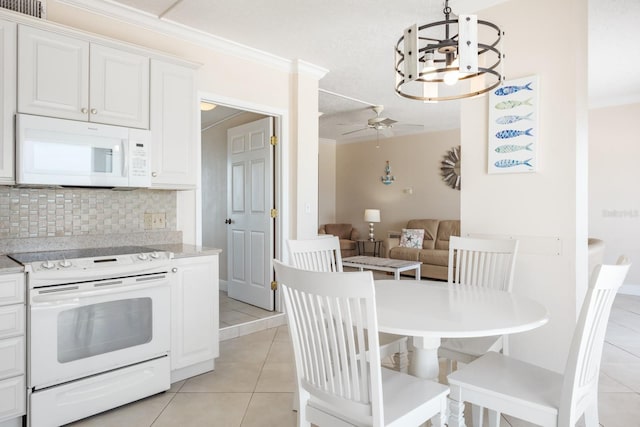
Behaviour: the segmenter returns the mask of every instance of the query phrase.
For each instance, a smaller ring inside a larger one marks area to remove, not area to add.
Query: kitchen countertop
[[[20,264],[14,261],[8,257],[4,255],[0,255],[0,274],[19,273],[24,273],[24,267]]]
[[[217,248],[212,248],[193,245],[187,244],[177,243],[179,244],[160,244],[148,245],[151,247],[158,250],[167,251],[174,253],[174,258],[182,258],[202,256],[213,255],[221,254],[222,250]]]

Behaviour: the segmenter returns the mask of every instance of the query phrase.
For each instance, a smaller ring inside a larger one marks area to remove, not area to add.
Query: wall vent
[[[27,15],[39,18],[46,18],[46,0],[0,0],[0,8],[4,8],[10,10]]]

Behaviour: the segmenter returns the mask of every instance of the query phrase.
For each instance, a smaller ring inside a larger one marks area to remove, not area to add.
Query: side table
[[[375,257],[380,257],[381,248],[382,240],[372,240],[365,239],[361,240],[357,240],[358,255],[367,255],[366,248],[366,244],[369,243],[373,244],[373,252],[369,252]]]

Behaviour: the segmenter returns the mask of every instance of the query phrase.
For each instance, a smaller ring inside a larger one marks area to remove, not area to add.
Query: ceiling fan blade
[[[388,126],[392,125],[395,123],[397,123],[398,122],[394,120],[389,118],[384,118],[383,120],[378,122],[379,125]]]
[[[369,129],[369,127],[364,127],[366,128],[363,128],[348,132],[341,134],[342,136],[351,134],[363,131]]]

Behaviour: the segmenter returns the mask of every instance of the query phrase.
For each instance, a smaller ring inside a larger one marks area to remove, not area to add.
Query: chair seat
[[[557,418],[563,380],[563,375],[495,352],[490,352],[449,375],[448,380],[454,396],[454,391],[458,386],[463,388],[461,399],[465,400],[465,393],[473,396],[472,402],[480,406],[495,407],[490,402],[501,401],[502,412],[532,421],[542,425],[553,425]],[[531,408],[535,408],[536,412],[543,414],[537,422],[531,419]]]
[[[453,338],[443,339],[438,353],[440,357],[444,357],[450,359],[454,359],[464,363],[469,363],[479,357],[490,351],[499,352],[503,346],[503,340],[502,336],[490,336],[488,337],[460,338]]]
[[[420,425],[424,420],[441,411],[449,391],[448,387],[431,380],[427,380],[398,372],[385,368],[381,368],[381,372],[384,414],[384,425],[388,427],[403,427],[411,425]],[[342,418],[346,422],[355,425],[371,425],[359,420],[344,419],[344,414],[337,413],[312,397],[308,404],[307,411],[314,419],[319,414],[315,410],[328,414],[332,417]]]

